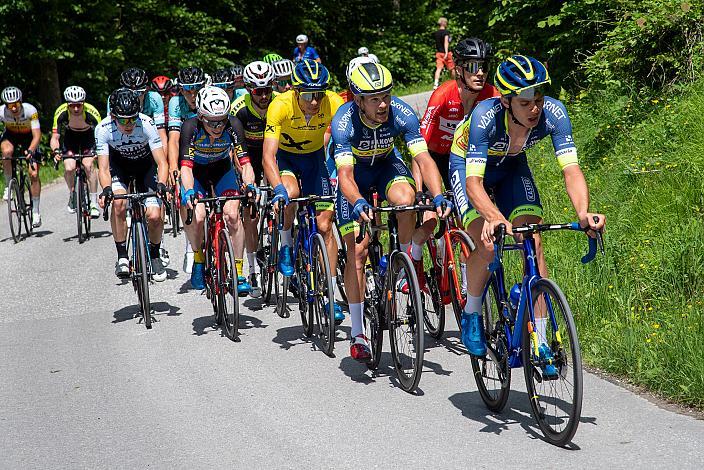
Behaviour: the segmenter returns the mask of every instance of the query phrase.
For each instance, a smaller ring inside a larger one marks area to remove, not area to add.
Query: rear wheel
[[[533,414],[546,439],[553,444],[561,446],[569,443],[577,430],[581,414],[583,383],[581,355],[576,328],[570,308],[564,295],[556,283],[549,279],[542,278],[533,286],[532,293],[535,314],[547,312],[547,324],[544,338],[540,332],[528,333],[527,319],[523,326],[523,348],[522,355],[526,384]],[[556,375],[550,376],[543,372],[547,363],[543,355],[536,350],[543,344],[549,348]],[[557,328],[553,328],[553,317]]]
[[[502,318],[502,306],[499,299],[496,283],[492,275],[483,303],[483,318],[487,344],[487,354],[484,358],[470,357],[475,380],[481,397],[487,408],[495,412],[499,412],[505,407],[510,392],[511,370],[508,364],[509,350],[503,322],[498,322],[498,318]]]
[[[238,294],[237,290],[238,278],[233,248],[231,242],[229,234],[226,230],[219,231],[218,252],[217,283],[218,302],[221,312],[220,316],[223,320],[227,336],[234,341],[238,341],[239,311]]]
[[[391,291],[391,295],[387,297],[387,315],[393,361],[398,377],[401,388],[409,393],[415,390],[421,377],[424,351],[424,336],[421,299],[415,270],[407,253],[395,252],[391,259],[390,276],[387,281],[386,289]],[[408,293],[403,293],[399,287],[403,282],[407,283]]]
[[[450,285],[453,310],[459,330],[461,331],[461,317],[466,301],[466,259],[475,248],[475,246],[471,238],[463,230],[452,230],[450,236],[452,256],[453,260],[445,260],[448,265],[448,273],[450,277]]]
[[[10,230],[15,243],[19,242],[21,237],[23,212],[23,202],[20,196],[18,181],[14,178],[10,180],[8,187],[9,188],[8,203],[8,210]]]
[[[298,254],[295,261],[295,277],[297,285],[300,315],[303,328],[303,332],[306,337],[312,337],[314,322],[312,305],[308,302],[309,292],[309,281],[310,274],[308,270],[310,266],[310,262],[308,258],[308,254],[303,245],[302,239],[298,248]]]
[[[218,276],[219,274],[215,267],[216,266],[215,253],[213,245],[214,241],[210,239],[210,229],[207,219],[204,225],[205,254],[205,259],[204,274],[206,290],[206,296],[211,302],[214,318],[216,325],[221,325],[223,321],[221,313],[222,311],[219,305],[219,299],[217,293],[217,287],[219,284]]]
[[[135,237],[135,251],[136,255],[134,261],[133,282],[139,297],[140,307],[146,329],[151,329],[152,325],[150,300],[149,295],[149,275],[148,260],[146,252],[146,239],[145,235],[146,231],[141,221],[133,221],[133,225],[132,229]]]
[[[33,224],[33,202],[31,196],[29,178],[24,181],[24,185],[20,187],[19,197],[23,200],[23,210],[22,212],[25,230],[25,233],[28,235],[32,233],[34,229]]]
[[[321,341],[321,348],[326,355],[332,356],[335,342],[334,297],[334,287],[332,280],[326,246],[322,235],[316,233],[312,240],[312,260],[311,258],[313,308],[318,327],[318,334]]]

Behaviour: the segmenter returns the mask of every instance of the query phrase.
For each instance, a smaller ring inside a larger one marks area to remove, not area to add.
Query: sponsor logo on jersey
[[[554,115],[556,119],[560,120],[566,118],[566,114],[562,108],[556,102],[545,100],[544,104],[544,108],[548,110]]]
[[[527,201],[532,202],[536,201],[535,200],[536,195],[532,182],[529,177],[522,176],[521,178],[524,188]]]
[[[460,213],[461,214],[468,209],[468,205],[461,179],[459,173],[456,169],[451,175],[451,180],[450,180],[455,200]]]

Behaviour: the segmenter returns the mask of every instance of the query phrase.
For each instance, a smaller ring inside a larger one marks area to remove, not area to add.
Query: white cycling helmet
[[[82,87],[78,86],[68,86],[64,91],[63,95],[66,102],[71,103],[75,103],[84,102],[86,98],[86,92]]]
[[[283,59],[273,63],[272,66],[276,77],[280,77],[291,76],[293,72],[294,65],[292,61],[288,59]]]
[[[271,86],[275,76],[274,68],[265,62],[261,61],[254,61],[246,66],[244,70],[243,77],[245,85],[252,88],[261,88]]]
[[[304,34],[299,34],[296,38],[296,43],[299,44],[307,43],[309,42],[308,37]]]
[[[352,59],[349,63],[346,70],[346,77],[349,83],[350,77],[353,71],[359,66],[363,64],[370,63],[378,63],[375,57],[364,56],[360,56]]]
[[[10,103],[18,102],[22,101],[22,93],[19,88],[12,86],[4,88],[1,94],[1,98],[3,102],[7,104]]]
[[[369,51],[367,47],[366,47],[363,46],[359,48],[357,52],[360,56],[369,54]]]
[[[230,100],[226,90],[213,86],[205,86],[199,90],[196,99],[196,107],[198,115],[207,119],[215,119],[222,118],[228,115],[230,110]]]

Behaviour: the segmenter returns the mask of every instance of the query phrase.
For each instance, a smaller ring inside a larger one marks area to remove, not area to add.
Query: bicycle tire
[[[309,282],[310,276],[308,271],[310,264],[307,251],[301,238],[298,251],[298,255],[295,264],[295,271],[294,276],[296,276],[298,288],[299,311],[303,328],[303,332],[306,337],[312,337],[314,328],[314,320],[313,309],[308,300],[310,287]]]
[[[557,323],[561,338],[559,343],[552,327],[552,321],[548,318],[547,333],[554,356],[555,364],[559,372],[556,380],[535,381],[541,372],[534,364],[536,357],[531,347],[532,341],[527,329],[527,319],[523,326],[523,349],[522,356],[527,389],[533,414],[545,438],[551,443],[557,446],[563,446],[569,443],[576,432],[581,416],[583,385],[581,354],[576,328],[570,308],[564,295],[557,284],[550,279],[540,278],[532,288],[534,304],[540,298],[546,295],[550,297],[550,302],[546,302],[551,315]],[[565,416],[557,416],[562,414],[558,409],[558,402],[568,404],[564,398],[552,398],[545,400],[544,391],[556,389],[556,381],[567,392],[567,396],[573,400],[572,406],[565,410]],[[568,336],[569,352],[564,351],[565,336]],[[559,430],[555,427],[566,419],[567,424]],[[556,413],[552,419],[545,414],[551,410]],[[560,314],[555,310],[558,306]],[[540,403],[548,405],[543,407]]]
[[[91,216],[90,195],[88,183],[84,175],[81,179],[82,183],[82,197],[84,210],[83,213],[83,223],[84,241],[88,240],[91,235]]]
[[[339,228],[336,222],[335,227],[338,236],[335,243],[339,240],[338,251],[338,259],[336,269],[336,281],[337,289],[343,302],[348,303],[344,284],[345,268],[346,270],[347,252],[345,242],[339,234]]]
[[[76,203],[75,213],[76,217],[77,229],[77,237],[79,244],[83,243],[83,199],[81,180],[79,177],[79,173],[80,172],[76,171],[74,182],[74,191],[73,191]]]
[[[141,311],[145,326],[148,330],[152,328],[151,310],[149,291],[149,270],[147,265],[148,259],[146,252],[146,239],[145,235],[146,231],[141,221],[133,221],[133,232],[135,247],[136,258],[135,259],[133,276],[140,304]]]
[[[392,295],[386,297],[386,309],[393,362],[396,370],[400,386],[405,391],[411,393],[416,389],[421,377],[424,351],[424,334],[420,291],[414,267],[409,256],[405,253],[397,252],[392,254],[389,268],[390,274],[387,279],[386,292],[392,291]],[[408,294],[403,294],[397,287],[404,277],[408,285]],[[403,308],[399,309],[398,302],[400,295],[406,296],[410,302]],[[410,346],[408,352],[403,348],[404,344]],[[407,327],[408,333],[403,332],[403,327]]]
[[[21,184],[19,187],[20,190],[19,195],[23,202],[23,210],[22,212],[26,236],[28,236],[32,233],[34,229],[33,224],[33,202],[31,196],[31,189],[29,179],[25,179],[24,184],[24,189]]]
[[[229,233],[224,229],[219,232],[218,244],[217,285],[218,304],[220,309],[220,316],[224,325],[226,336],[233,341],[238,341],[239,315],[239,297],[237,289],[238,279],[234,252],[230,238]],[[228,305],[228,300],[231,300],[231,305]]]
[[[270,232],[266,224],[260,232],[262,239],[261,245],[263,250],[263,258],[264,262],[261,269],[262,277],[262,284],[265,290],[264,295],[264,300],[266,304],[272,304],[272,293],[274,293],[274,300],[278,299],[279,287],[279,281],[277,265],[278,257],[278,230],[274,222]]]
[[[9,191],[7,204],[8,206],[8,212],[10,229],[13,240],[16,244],[20,241],[22,232],[23,204],[23,200],[20,198],[18,181],[13,177],[8,184]]]
[[[383,328],[381,318],[382,312],[379,307],[381,303],[380,299],[381,291],[379,287],[377,278],[372,269],[368,267],[365,270],[365,291],[363,319],[364,325],[364,330],[369,339],[371,357],[366,366],[371,370],[376,370],[379,365],[381,357],[383,344]]]
[[[172,200],[170,203],[170,209],[171,211],[170,220],[172,227],[172,237],[177,238],[179,234],[180,230],[180,209],[176,200],[178,196],[175,191]]]
[[[207,219],[204,225],[204,240],[206,240],[205,262],[204,271],[206,297],[210,300],[213,311],[214,320],[216,325],[221,325],[223,321],[222,315],[222,311],[219,304],[219,299],[217,295],[217,287],[219,284],[218,276],[219,274],[215,268],[215,254],[212,240],[208,241],[210,236],[210,231]]]
[[[445,308],[441,298],[438,283],[440,273],[436,273],[435,253],[437,249],[434,237],[431,237],[426,243],[427,251],[423,251],[423,261],[427,254],[431,260],[431,266],[429,270],[424,269],[423,273],[428,291],[427,293],[422,291],[420,292],[423,309],[423,318],[427,332],[432,337],[436,339],[441,338],[444,332],[445,322]]]
[[[458,298],[457,292],[461,290],[461,276],[466,276],[466,272],[461,272],[460,254],[464,254],[466,258],[474,249],[474,244],[469,236],[463,230],[453,230],[450,235],[451,247],[454,259],[454,266],[449,266],[452,268],[450,273],[450,286],[453,310],[459,332],[461,332],[461,317],[466,301],[466,292],[462,298]]]
[[[497,322],[502,314],[495,277],[492,276],[483,305],[483,315],[484,327],[487,340],[487,348],[492,352],[483,358],[471,357],[471,361],[474,378],[482,400],[489,410],[496,412],[502,411],[506,404],[510,394],[511,368],[508,363],[509,350],[503,322]]]
[[[334,303],[335,292],[331,274],[331,270],[326,247],[324,239],[320,233],[315,233],[312,239],[312,257],[311,261],[313,300],[313,308],[314,314],[318,327],[318,336],[321,340],[321,349],[328,356],[332,357],[335,343],[336,329],[334,317]],[[330,310],[326,313],[326,304]]]

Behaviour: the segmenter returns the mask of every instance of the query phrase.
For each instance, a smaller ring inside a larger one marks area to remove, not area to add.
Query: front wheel
[[[33,208],[33,203],[31,195],[29,177],[24,182],[24,188],[18,186],[20,190],[19,196],[23,201],[22,205],[23,207],[23,212],[22,212],[25,229],[25,233],[28,235],[32,233],[34,229],[33,222],[34,213]]]
[[[20,240],[22,229],[22,222],[24,205],[19,192],[19,185],[17,180],[13,178],[10,181],[8,185],[9,190],[8,201],[8,210],[10,230],[14,242],[18,243]]]
[[[306,337],[311,337],[313,334],[314,322],[312,305],[309,302],[309,291],[311,287],[310,276],[310,261],[301,236],[301,238],[295,262],[295,272],[290,281],[295,280],[294,286],[297,290],[297,294],[299,302],[299,310],[303,328],[303,332]]]
[[[467,284],[466,259],[475,248],[475,246],[471,238],[463,230],[453,230],[450,235],[451,247],[451,259],[447,260],[448,266],[448,272],[450,279],[450,292],[453,310],[459,330],[461,331],[461,317],[466,301],[466,288]]]
[[[135,252],[135,256],[132,276],[134,285],[138,295],[141,311],[146,329],[152,329],[152,323],[149,290],[149,269],[148,264],[149,262],[146,251],[146,232],[142,222],[133,221],[133,225],[132,229],[134,234]]]
[[[371,358],[367,365],[370,370],[376,370],[379,365],[382,353],[383,339],[383,327],[381,317],[382,313],[381,300],[381,290],[378,284],[378,280],[377,276],[369,265],[365,270],[365,290],[363,319],[365,332],[368,337],[371,355]]]
[[[392,294],[386,296],[387,308],[386,308],[393,361],[401,388],[410,393],[416,389],[421,377],[424,351],[424,335],[421,298],[416,275],[409,256],[405,253],[395,252],[391,258],[390,274],[387,280],[386,291]],[[407,294],[401,286],[407,283]]]
[[[438,339],[442,337],[445,325],[445,307],[442,301],[439,284],[441,280],[441,269],[436,262],[437,251],[438,247],[433,236],[426,243],[422,256],[423,262],[429,262],[430,267],[427,270],[424,266],[423,274],[427,288],[427,292],[420,291],[421,300],[423,307],[423,317],[426,329],[431,337]]]
[[[311,293],[313,300],[313,308],[318,327],[318,335],[321,341],[321,348],[324,353],[329,356],[333,355],[335,340],[335,330],[334,309],[335,305],[334,296],[334,287],[330,270],[330,265],[324,240],[321,234],[316,233],[312,239],[311,252],[311,264],[312,278]]]
[[[581,355],[576,329],[570,308],[564,295],[555,282],[549,279],[542,278],[537,281],[532,289],[533,306],[536,319],[542,316],[546,318],[545,334],[534,327],[531,334],[528,327],[529,319],[523,325],[522,357],[527,388],[534,417],[547,440],[555,445],[561,446],[569,443],[576,432],[581,415],[583,388],[583,381]]]
[[[229,234],[226,230],[219,231],[217,263],[217,284],[216,289],[218,297],[218,303],[220,310],[220,316],[223,320],[226,334],[232,341],[237,341],[238,337],[239,315],[239,307],[237,287],[238,282],[238,278],[234,253]]]

